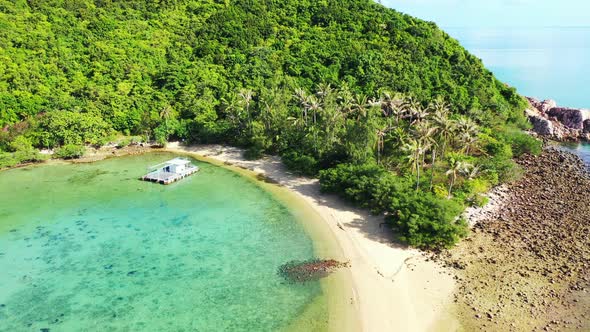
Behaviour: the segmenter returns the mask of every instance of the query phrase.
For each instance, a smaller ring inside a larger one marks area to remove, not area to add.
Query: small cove
[[[50,329],[55,330],[154,330],[211,330],[273,331],[287,328],[294,322],[307,329],[326,330],[329,316],[324,292],[319,282],[298,285],[286,284],[276,273],[277,267],[287,261],[308,259],[316,256],[313,243],[293,214],[271,194],[245,177],[217,166],[200,162],[201,172],[176,184],[163,186],[136,180],[147,166],[171,158],[168,153],[153,153],[144,155],[116,158],[91,164],[54,164],[16,169],[0,173],[0,263],[0,326],[11,331]],[[313,318],[302,322],[297,318],[303,314]]]

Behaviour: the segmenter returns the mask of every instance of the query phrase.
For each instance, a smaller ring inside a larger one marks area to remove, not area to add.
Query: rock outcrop
[[[552,137],[555,136],[555,127],[552,121],[542,115],[538,112],[532,111],[534,110],[527,109],[526,114],[529,120],[533,126],[533,131],[538,134],[544,136],[548,136]]]
[[[590,331],[590,302],[588,295],[590,283],[590,223],[587,218],[590,213],[590,176],[582,160],[574,155],[553,149],[546,149],[540,156],[525,155],[516,161],[525,170],[521,178],[503,186],[498,205],[476,223],[470,237],[449,251],[441,253],[445,265],[454,268],[457,276],[456,301],[459,306],[459,315],[473,325],[469,330],[496,331]]]
[[[531,108],[526,110],[526,114],[533,126],[533,132],[541,136],[562,141],[569,141],[590,140],[590,110],[562,107],[558,107],[556,102],[552,100],[547,100],[541,101],[534,98],[527,97]]]
[[[565,126],[569,128],[576,129],[583,129],[583,125],[584,119],[583,111],[579,109],[565,108],[556,107],[550,109],[546,114],[550,117],[552,117],[556,119],[560,122]]]

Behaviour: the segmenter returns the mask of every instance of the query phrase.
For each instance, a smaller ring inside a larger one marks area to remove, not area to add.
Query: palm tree
[[[420,108],[422,108],[422,106],[417,100],[412,97],[407,97],[403,102],[401,106],[403,110],[401,114],[402,118],[408,115],[413,116],[414,113]]]
[[[449,106],[446,102],[443,97],[439,96],[434,100],[434,101],[429,104],[429,108],[430,108],[432,112],[437,112],[448,113],[449,111]]]
[[[437,131],[439,142],[441,149],[441,158],[444,159],[446,151],[446,147],[449,141],[455,130],[455,124],[453,120],[449,119],[448,114],[448,110],[444,109],[437,109],[433,114],[431,118],[433,125],[437,127]]]
[[[414,128],[413,133],[416,138],[423,143],[424,151],[422,158],[422,164],[423,166],[425,163],[426,152],[430,151],[431,155],[431,167],[430,188],[432,188],[433,181],[435,169],[435,164],[437,155],[438,143],[436,137],[439,130],[435,123],[427,120],[417,124]]]
[[[308,101],[309,99],[305,90],[301,89],[302,88],[297,88],[294,93],[294,97],[302,111],[302,120],[303,118],[306,125],[307,123],[307,113],[309,105],[308,106]]]
[[[418,124],[420,123],[429,117],[430,113],[428,109],[429,108],[425,108],[420,105],[416,107],[411,109],[412,114],[411,112],[412,120],[413,118],[412,124]]]
[[[472,167],[471,164],[453,159],[451,159],[450,168],[446,173],[446,175],[450,177],[450,181],[448,193],[448,198],[450,199],[452,195],[452,190],[456,180],[458,174],[464,173],[467,170],[471,167]]]
[[[480,170],[479,166],[475,166],[471,164],[467,164],[466,162],[465,166],[466,167],[462,169],[460,174],[464,176],[466,178],[470,180],[474,179],[475,178],[480,174]]]
[[[313,124],[315,125],[317,121],[317,113],[321,111],[322,107],[322,105],[320,101],[317,97],[312,95],[308,97],[306,104],[308,106],[306,106],[308,110],[312,111],[313,117]]]
[[[424,147],[421,141],[414,139],[410,139],[410,141],[404,145],[404,150],[408,153],[407,157],[409,161],[412,165],[412,169],[416,169],[416,190],[420,189],[419,188],[420,182],[420,167],[421,169],[420,163],[421,157],[424,152]]]
[[[384,91],[386,92],[382,92],[382,93],[379,100],[381,104],[381,108],[382,112],[385,117],[389,117],[393,115],[394,101],[392,94],[390,92]]]
[[[227,119],[229,119],[233,126],[238,130],[238,134],[241,135],[241,108],[235,94],[231,94],[229,100],[224,98],[221,99],[223,110],[226,115]]]
[[[164,121],[165,128],[165,134],[164,139],[167,141],[169,137],[169,129],[168,122],[169,120],[172,116],[172,112],[173,112],[172,108],[168,103],[159,113],[160,119]],[[156,135],[156,139],[158,140],[158,138]]]
[[[318,84],[316,95],[322,100],[324,100],[333,93],[333,89],[329,83],[322,83]]]
[[[462,116],[457,120],[457,130],[460,132],[466,132],[475,133],[478,131],[478,127],[476,123],[472,120],[469,118]]]
[[[405,110],[403,106],[403,98],[398,94],[392,94],[386,91],[381,94],[380,100],[382,113],[386,117],[395,117],[397,123],[399,123],[401,116],[404,114]]]
[[[159,114],[160,118],[164,120],[165,124],[166,130],[168,130],[168,122],[172,115],[172,108],[168,103],[160,112]]]
[[[430,179],[429,190],[432,190],[434,178],[436,170],[436,160],[438,147],[438,143],[435,138],[430,138],[429,144],[431,148],[431,174]]]
[[[312,95],[308,97],[307,103],[307,107],[312,113],[313,124],[311,127],[312,133],[313,135],[314,149],[317,154],[318,149],[317,134],[318,131],[316,127],[317,117],[317,113],[321,111],[322,110],[322,106],[320,102],[316,96]]]
[[[241,101],[245,107],[245,111],[247,119],[247,125],[250,129],[250,135],[252,130],[251,125],[251,120],[250,107],[254,94],[254,92],[250,89],[241,89],[238,95],[241,99]]]
[[[346,85],[345,85],[339,90],[337,99],[339,111],[346,116],[350,113],[353,108],[355,99],[353,94],[350,91]]]
[[[476,123],[472,120],[466,117],[460,117],[456,123],[456,130],[461,141],[464,145],[464,149],[467,155],[469,153],[471,146],[477,142],[477,136],[479,132],[479,129]]]
[[[434,137],[437,131],[437,127],[432,125],[429,121],[420,122],[414,127],[413,134],[417,141],[420,142],[421,148],[422,157],[420,162],[418,165],[420,170],[424,166],[425,162],[425,158],[428,151],[431,150],[433,158],[433,167],[434,165],[434,160],[436,155],[434,151],[433,152],[433,147],[436,147],[436,141]]]
[[[265,100],[264,102],[264,106],[265,106],[262,110],[260,116],[262,119],[266,130],[270,130],[273,121],[274,115],[274,110]]]
[[[464,151],[468,156],[470,152],[472,147],[478,142],[478,138],[476,134],[470,133],[464,133],[459,136],[460,140],[464,145]]]
[[[395,146],[402,147],[407,143],[408,135],[407,131],[402,128],[398,126],[394,127],[393,126],[389,136],[398,143]]]
[[[366,118],[368,114],[368,108],[369,104],[367,96],[362,94],[354,97],[351,111],[356,114],[356,120],[358,121],[362,118]]]
[[[384,147],[384,143],[385,137],[387,134],[391,129],[391,127],[387,126],[385,128],[379,129],[376,130],[377,138],[377,143],[376,141],[377,147],[377,158],[378,164],[381,164],[381,154],[383,153]]]

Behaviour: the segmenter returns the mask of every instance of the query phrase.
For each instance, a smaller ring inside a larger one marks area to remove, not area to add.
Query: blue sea
[[[517,88],[520,94],[541,99],[555,99],[559,105],[580,108],[590,108],[590,42],[590,27],[545,27],[529,28],[525,27],[515,28],[500,27],[496,28],[442,28],[452,36],[459,40],[464,47],[483,60],[484,64],[502,81]]]
[[[484,64],[502,81],[517,88],[520,94],[541,99],[555,99],[559,105],[580,108],[590,108],[590,27],[544,27],[540,28],[449,28],[445,29],[450,35],[459,40],[464,47],[483,60]],[[562,145],[564,149],[579,156],[590,166],[590,144]]]
[[[384,5],[425,20],[432,21],[455,38],[472,53],[482,59],[484,63],[502,81],[517,88],[520,94],[541,99],[555,99],[559,105],[580,108],[590,108],[590,97],[588,85],[590,80],[590,3],[586,0],[570,0],[566,3],[552,0],[524,1],[481,1],[459,0],[446,1],[438,0],[380,0]]]

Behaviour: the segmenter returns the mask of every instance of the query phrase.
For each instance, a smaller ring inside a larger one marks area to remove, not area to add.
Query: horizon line
[[[437,23],[438,27],[446,29],[451,28],[463,28],[486,29],[513,29],[517,28],[520,29],[524,28],[529,29],[554,28],[564,28],[581,29],[579,28],[586,29],[590,29],[590,25],[576,26],[570,26],[566,25],[562,26],[558,25],[552,26],[528,26],[524,25],[520,26],[472,26],[468,25],[460,26],[449,26],[441,25]]]

